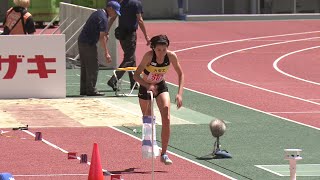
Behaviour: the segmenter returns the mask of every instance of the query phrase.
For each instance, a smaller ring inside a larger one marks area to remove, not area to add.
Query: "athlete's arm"
[[[173,52],[170,51],[169,55],[169,59],[173,66],[178,76],[179,80],[179,89],[177,94],[176,97],[177,108],[180,108],[182,105],[183,85],[184,87],[184,74],[181,67],[180,63],[179,63],[177,55]]]
[[[143,72],[143,71],[146,67],[146,66],[150,64],[152,57],[153,53],[152,51],[148,51],[144,56],[141,62],[137,68],[136,72],[134,73],[134,77],[133,77],[135,81],[136,81],[141,85],[145,87],[150,91],[154,91],[153,92],[155,95],[157,92],[156,86],[152,84],[150,84],[142,79],[142,77],[140,76]]]

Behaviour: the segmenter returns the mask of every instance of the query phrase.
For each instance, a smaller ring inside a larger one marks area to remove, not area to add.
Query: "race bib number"
[[[164,74],[150,73],[149,74],[147,78],[147,80],[154,82],[159,82],[163,80],[164,78]]]

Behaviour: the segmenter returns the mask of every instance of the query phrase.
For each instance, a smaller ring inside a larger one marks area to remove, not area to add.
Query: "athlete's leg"
[[[140,106],[143,116],[151,116],[151,107],[150,109],[151,102],[150,100],[146,100],[139,98],[139,102]]]
[[[170,97],[168,92],[163,92],[157,96],[156,101],[161,115],[162,121],[161,142],[162,140],[162,150],[161,154],[165,154],[167,150],[168,145],[170,136]]]

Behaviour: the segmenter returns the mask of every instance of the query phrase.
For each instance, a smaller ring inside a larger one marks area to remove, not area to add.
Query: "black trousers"
[[[99,68],[98,57],[97,46],[95,45],[91,45],[84,43],[78,42],[79,53],[80,57],[81,68],[80,81],[80,94],[84,95],[88,94],[92,94],[98,91],[96,89],[96,85],[98,74]]]
[[[120,68],[129,67],[135,67],[136,65],[136,57],[135,53],[136,49],[137,37],[136,31],[134,31],[126,36],[126,38],[122,40],[119,40],[120,42],[121,47],[124,53],[124,57],[122,62],[119,66]],[[128,72],[131,85],[132,87],[135,82],[133,78],[133,74],[132,72]],[[121,79],[125,72],[123,71],[117,71],[116,74],[118,79]],[[116,79],[113,75],[110,80],[111,81],[114,83],[116,82]]]

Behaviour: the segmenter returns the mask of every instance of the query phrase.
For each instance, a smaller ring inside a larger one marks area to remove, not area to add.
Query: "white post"
[[[151,112],[151,116],[152,120],[151,118],[152,133],[151,131],[152,135],[151,137],[152,153],[152,180],[154,180],[154,157],[155,159],[154,154],[154,118],[153,103],[154,102],[153,97],[153,92],[151,91],[147,91],[148,94],[149,92],[151,99],[150,103]]]
[[[54,22],[59,16],[58,15],[54,17],[51,21],[39,34],[43,34],[45,30],[47,30]]]
[[[222,5],[221,6],[222,10],[222,14],[226,13],[225,12],[225,7],[224,9],[225,5],[225,4],[224,0],[222,0]]]
[[[296,0],[293,0],[293,13],[296,13]]]
[[[177,0],[178,2],[178,15],[179,19],[184,19],[184,7],[183,0]]]
[[[290,161],[290,169],[289,167],[290,171],[290,180],[296,180],[296,160],[294,159],[290,159],[289,163]]]
[[[301,154],[299,153],[303,151],[300,149],[284,149],[285,153],[285,160],[289,160],[290,168],[289,166],[290,172],[290,180],[296,180],[296,162],[297,160],[301,160],[303,158],[299,155]]]
[[[185,12],[188,13],[189,11],[189,4],[188,0],[185,0]]]

